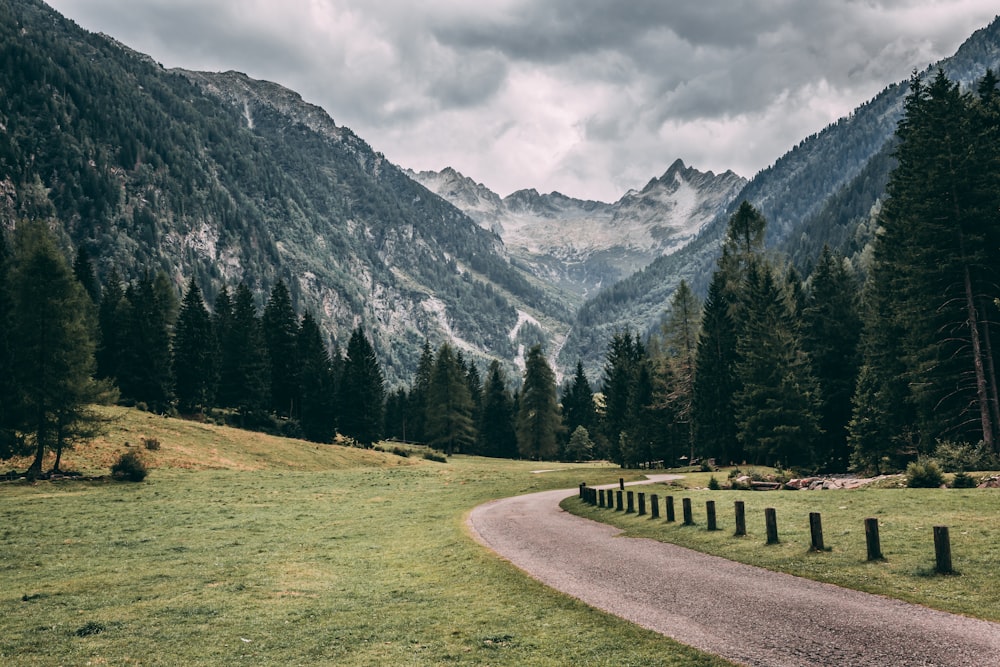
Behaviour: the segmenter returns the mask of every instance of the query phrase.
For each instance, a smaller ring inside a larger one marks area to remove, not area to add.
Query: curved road
[[[474,508],[467,523],[478,541],[541,582],[603,610],[697,648],[745,665],[789,666],[802,665],[993,667],[1000,665],[1000,624],[969,618],[741,564],[647,539],[616,539],[621,530],[569,514],[559,508],[560,501],[578,492],[575,488],[501,499]]]

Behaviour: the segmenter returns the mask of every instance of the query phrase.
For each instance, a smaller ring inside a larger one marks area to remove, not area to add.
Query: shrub
[[[161,445],[158,439],[154,438],[147,438],[143,437],[142,440],[143,444],[147,450],[156,451],[160,449]]]
[[[981,447],[974,446],[968,443],[947,441],[938,441],[934,453],[934,457],[944,472],[962,472],[981,469],[981,461],[984,452]]]
[[[447,463],[447,457],[443,454],[438,452],[428,451],[423,454],[424,459],[436,462],[443,463]]]
[[[712,472],[713,470],[711,464],[707,460],[703,460],[700,465],[700,472]]]
[[[144,480],[147,475],[147,468],[136,451],[129,451],[122,454],[112,466],[111,471],[112,478],[119,481],[125,481],[140,482]]]
[[[914,488],[936,488],[940,487],[943,481],[943,476],[940,468],[934,460],[922,458],[908,464],[906,471],[907,487]]]
[[[953,488],[976,488],[976,480],[970,475],[964,472],[957,472],[954,476],[951,486]]]
[[[713,490],[719,490],[720,486],[719,482],[713,474],[709,479],[708,484],[708,489]]]

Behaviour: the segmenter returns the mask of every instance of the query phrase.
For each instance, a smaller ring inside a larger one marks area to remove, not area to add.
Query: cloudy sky
[[[526,187],[609,201],[659,175],[678,157],[699,170],[734,171],[749,178],[797,143],[916,69],[953,53],[972,32],[988,24],[998,11],[994,0],[419,0],[49,0],[51,6],[89,30],[105,32],[167,66],[216,71],[236,70],[285,85],[326,109],[339,125],[346,125],[397,164],[419,170],[453,167],[503,195]]]

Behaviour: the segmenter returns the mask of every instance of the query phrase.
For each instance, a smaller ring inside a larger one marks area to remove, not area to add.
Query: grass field
[[[686,488],[707,485],[709,475],[695,474],[671,485],[659,484],[631,489],[660,496],[660,519],[588,506],[574,497],[562,503],[569,511],[623,528],[626,535],[661,540],[742,562],[988,620],[1000,621],[1000,587],[996,586],[1000,565],[1000,489],[892,489],[864,488],[853,490],[753,492]],[[934,574],[935,557],[933,529],[937,525],[949,526],[955,576]],[[877,517],[884,561],[867,562],[864,518]],[[809,512],[821,513],[825,552],[810,552]],[[776,508],[780,544],[766,545],[764,508]],[[745,501],[747,537],[734,537],[736,500]],[[715,500],[719,531],[706,530],[706,500]],[[682,526],[682,498],[691,497],[695,526]],[[663,507],[665,495],[674,496],[677,522],[667,524]]]
[[[160,451],[140,450],[152,468],[142,484],[76,481],[0,484],[0,665],[442,665],[720,665],[724,663],[598,611],[539,585],[471,540],[463,518],[477,504],[497,497],[619,478],[617,470],[544,464],[553,472],[533,473],[538,464],[456,457],[444,464],[363,450],[305,443],[114,409],[115,425],[109,437],[65,455],[63,468],[104,474],[118,454],[150,437],[161,442]]]

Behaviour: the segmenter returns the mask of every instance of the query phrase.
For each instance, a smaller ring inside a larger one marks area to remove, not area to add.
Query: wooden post
[[[691,503],[691,498],[682,498],[683,518],[683,525],[694,525]]]
[[[736,527],[734,535],[737,536],[746,536],[745,505],[744,501],[734,501],[735,511],[735,519]]]
[[[633,491],[630,490],[626,492],[627,498],[627,506],[626,513],[635,513],[634,495]]]
[[[865,518],[865,530],[867,550],[867,561],[881,560],[885,560],[881,550],[878,523],[877,518]]]
[[[582,481],[579,485],[579,495],[580,499],[584,499],[585,495],[586,483]]]
[[[650,496],[651,510],[651,518],[655,519],[660,517],[659,508],[659,499],[657,494],[653,494]]]
[[[933,530],[935,547],[936,563],[935,571],[941,574],[949,574],[953,572],[952,565],[951,549],[950,545],[949,530],[947,526],[934,526]]]
[[[620,477],[619,482],[619,489],[623,491],[624,491],[625,487],[624,479]]]
[[[597,493],[598,493],[598,507],[605,507],[605,493],[604,489],[599,489]]]
[[[623,492],[620,490],[616,491],[617,511],[623,511],[624,507],[623,502]]]
[[[646,514],[646,510],[645,493],[640,492],[637,493],[638,501],[638,515],[642,516]]]
[[[821,514],[817,512],[813,512],[809,514],[811,542],[810,551],[825,551],[824,544],[821,520]]]
[[[666,522],[673,522],[676,520],[675,515],[674,499],[673,496],[665,496],[666,518]]]
[[[775,508],[766,508],[765,513],[767,544],[775,544],[779,543],[777,527],[776,512]]]
[[[706,501],[707,530],[712,531],[718,530],[716,519],[716,508],[714,499]]]

